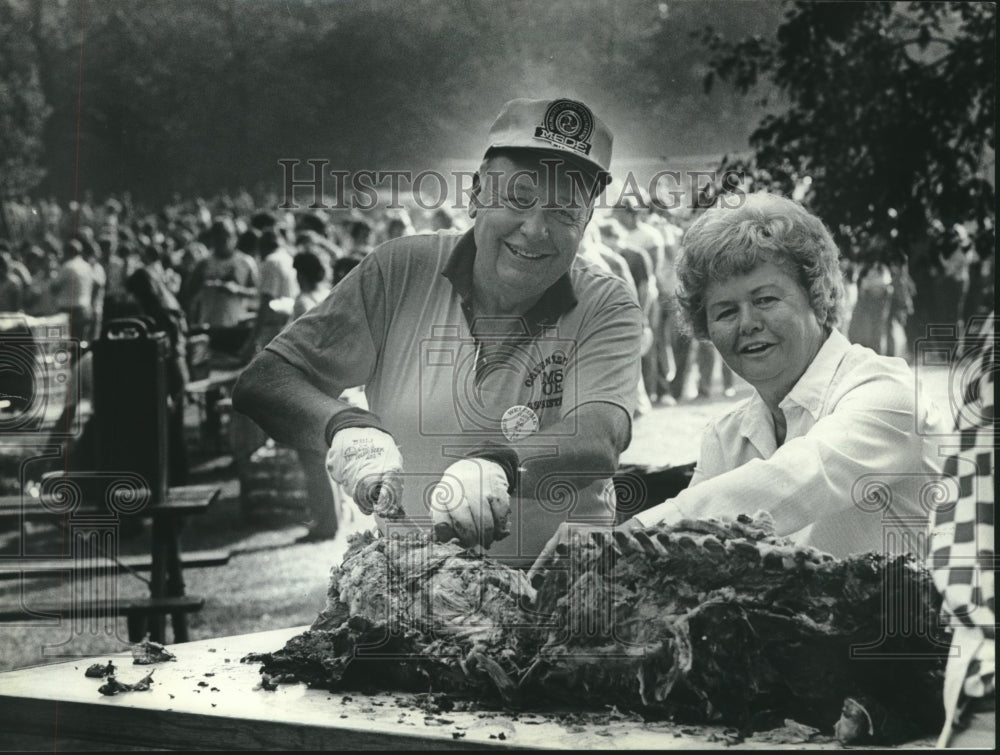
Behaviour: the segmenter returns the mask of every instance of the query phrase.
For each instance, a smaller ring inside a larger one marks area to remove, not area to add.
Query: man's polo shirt
[[[537,418],[538,432],[545,432],[584,403],[605,402],[619,406],[630,419],[635,405],[642,318],[635,296],[619,278],[578,259],[523,318],[471,320],[472,266],[476,252],[472,231],[463,235],[447,232],[394,239],[372,252],[324,300],[281,333],[266,347],[303,371],[312,382],[333,397],[352,386],[364,385],[369,406],[393,435],[402,455],[405,475],[403,505],[409,517],[430,522],[430,492],[448,466],[490,441],[513,445],[522,459],[559,456],[561,444],[574,443],[572,422],[563,436],[533,441],[532,417]],[[555,474],[534,491],[517,491],[512,498],[512,536],[493,545],[489,555],[534,557],[563,520],[611,524],[616,500],[609,478],[597,475],[580,489],[566,484]]]

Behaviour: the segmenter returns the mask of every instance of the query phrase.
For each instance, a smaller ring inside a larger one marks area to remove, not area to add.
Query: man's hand
[[[462,546],[468,548],[477,545],[488,548],[495,542],[510,535],[510,508],[507,477],[502,467],[495,462],[478,458],[472,458],[455,462],[446,469],[431,494],[432,515],[436,538],[442,542],[457,538]]]
[[[326,466],[331,479],[344,486],[364,514],[372,514],[389,519],[399,518],[403,515],[402,502],[402,457],[391,435],[374,428],[356,427],[339,430],[334,436],[326,460]]]
[[[568,552],[574,544],[582,544],[584,538],[594,531],[599,530],[609,533],[613,531],[627,532],[645,527],[637,519],[633,518],[613,527],[591,527],[578,523],[563,522],[546,544],[527,573],[528,581],[535,587],[535,578],[544,576],[545,572],[559,560],[560,556]]]

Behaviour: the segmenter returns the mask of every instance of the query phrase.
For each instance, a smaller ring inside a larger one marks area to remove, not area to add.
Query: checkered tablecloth
[[[980,639],[967,661],[963,690],[968,696],[981,697],[995,691],[995,587],[994,519],[995,421],[994,385],[997,368],[995,318],[993,314],[976,322],[965,339],[956,363],[972,366],[955,378],[962,378],[962,403],[957,413],[955,430],[960,440],[960,448],[946,459],[943,472],[958,481],[958,496],[935,508],[929,542],[929,564],[944,603],[943,614],[952,626],[973,630]],[[955,635],[969,636],[968,630]]]

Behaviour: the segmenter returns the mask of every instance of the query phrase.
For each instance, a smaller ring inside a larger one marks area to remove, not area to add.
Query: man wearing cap
[[[635,296],[621,279],[576,257],[596,199],[607,182],[613,135],[583,102],[563,100],[511,100],[492,125],[485,156],[473,184],[469,212],[475,226],[464,234],[449,230],[394,239],[373,250],[320,304],[276,337],[246,369],[234,390],[234,408],[251,416],[275,439],[295,446],[326,450],[330,478],[345,486],[363,512],[373,512],[383,533],[399,527],[432,530],[437,538],[490,549],[490,554],[527,567],[563,520],[611,525],[616,507],[611,477],[630,438],[643,316]],[[346,387],[364,384],[370,412],[350,406],[337,398]]]

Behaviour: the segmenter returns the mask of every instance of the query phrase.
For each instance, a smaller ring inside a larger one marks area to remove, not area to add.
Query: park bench
[[[93,601],[75,602],[69,605],[50,603],[32,607],[24,604],[23,595],[21,605],[16,608],[0,608],[0,622],[16,622],[23,625],[36,626],[53,626],[65,621],[99,623],[104,616],[113,615],[126,617],[129,642],[140,642],[149,630],[149,616],[170,614],[175,616],[200,610],[204,605],[204,598],[196,596],[180,596],[161,598],[136,598],[113,601]]]
[[[62,508],[63,502],[44,492],[39,498],[12,496],[0,498],[0,522],[14,522],[21,526],[31,520],[53,520],[70,530],[70,555],[56,557],[23,555],[0,556],[0,580],[26,579],[48,575],[63,575],[75,580],[97,579],[125,572],[150,571],[150,598],[118,602],[102,597],[95,601],[76,602],[69,606],[48,606],[32,608],[25,603],[22,587],[18,606],[0,608],[0,621],[21,621],[37,613],[47,615],[126,616],[131,640],[141,639],[147,628],[153,640],[165,642],[165,617],[170,614],[175,642],[188,640],[186,614],[201,609],[204,599],[184,594],[183,568],[224,565],[232,555],[225,549],[181,553],[179,537],[182,516],[206,511],[219,497],[220,488],[209,484],[169,488],[166,497],[141,509],[135,514],[152,518],[151,553],[126,556],[101,551],[101,544],[113,543],[120,520],[117,515],[96,504],[94,498],[84,498],[69,510]],[[43,483],[57,481],[62,473],[53,473],[43,478]]]
[[[57,575],[62,576],[71,575],[74,571],[83,573],[97,569],[124,572],[150,572],[152,568],[152,557],[146,554],[131,554],[105,557],[89,560],[85,562],[69,556],[0,556],[0,582],[20,578],[37,578]],[[201,568],[227,565],[233,555],[231,550],[223,548],[192,551],[180,555],[181,566],[188,568]]]

